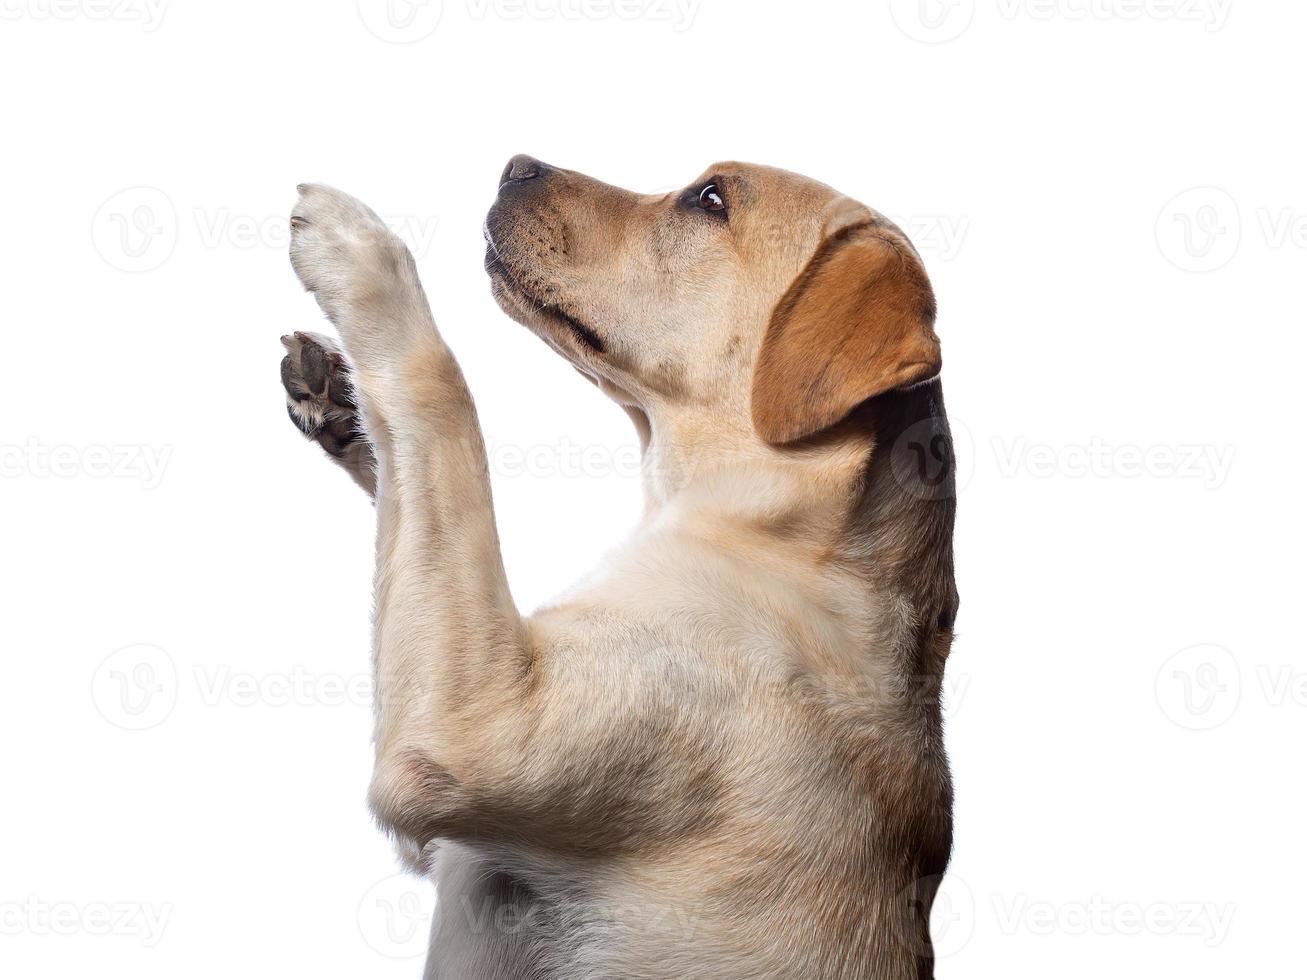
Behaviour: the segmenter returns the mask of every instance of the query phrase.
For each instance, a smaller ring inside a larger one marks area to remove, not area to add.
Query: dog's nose
[[[520,154],[513,157],[508,163],[501,177],[501,186],[506,183],[533,179],[539,177],[548,166],[528,155]]]

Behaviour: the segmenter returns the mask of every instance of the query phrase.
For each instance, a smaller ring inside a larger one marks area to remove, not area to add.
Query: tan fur
[[[768,442],[789,443],[829,428],[862,402],[883,392],[903,388],[936,376],[941,368],[939,342],[933,331],[935,308],[933,294],[920,263],[907,244],[878,229],[854,227],[827,241],[778,305],[765,336],[754,377],[752,409],[755,428]]]
[[[815,182],[771,168],[720,163],[683,194],[639,196],[573,173],[515,158],[487,221],[488,267],[498,302],[629,411],[646,452],[647,513],[639,528],[588,579],[530,618],[516,612],[503,571],[476,411],[456,364],[433,324],[410,256],[366,206],[328,187],[304,187],[293,217],[292,263],[340,331],[374,461],[378,525],[375,639],[377,718],[373,810],[417,866],[433,869],[441,888],[427,978],[925,978],[933,971],[926,917],[949,851],[951,794],[940,728],[938,693],[953,622],[951,469],[928,473],[926,450],[948,445],[939,383],[917,384],[939,369],[928,283],[906,238],[875,213]],[[726,216],[687,206],[710,177],[722,185]]]

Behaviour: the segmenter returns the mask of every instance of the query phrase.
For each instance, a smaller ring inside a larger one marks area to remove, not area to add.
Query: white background
[[[0,77],[4,84],[0,419],[4,784],[0,831],[0,973],[9,978],[418,977],[429,895],[403,878],[363,806],[371,759],[366,684],[373,514],[364,496],[287,422],[278,378],[279,334],[321,325],[285,260],[285,220],[299,180],[329,181],[366,199],[413,244],[441,327],[464,363],[486,429],[509,574],[521,606],[533,609],[581,573],[635,521],[639,493],[626,417],[492,304],[482,268],[480,223],[506,158],[521,150],[644,192],[682,186],[720,157],[771,163],[813,175],[899,219],[924,252],[939,295],[947,393],[963,466],[957,546],[962,609],[950,676],[949,743],[957,784],[957,847],[936,920],[940,978],[1239,977],[1301,970],[1304,730],[1307,678],[1300,630],[1303,478],[1299,397],[1307,227],[1301,61],[1307,14],[1302,5],[1238,0],[935,0],[856,4],[694,0],[447,0],[414,8],[384,2],[0,0]]]

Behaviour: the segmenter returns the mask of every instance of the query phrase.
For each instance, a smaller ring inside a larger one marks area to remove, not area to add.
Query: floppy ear
[[[934,331],[935,300],[924,269],[910,245],[887,228],[864,224],[848,228],[827,239],[775,308],[758,356],[752,389],[752,416],[756,431],[768,443],[783,444],[806,438],[840,421],[867,398],[933,378],[941,369],[940,343]]]

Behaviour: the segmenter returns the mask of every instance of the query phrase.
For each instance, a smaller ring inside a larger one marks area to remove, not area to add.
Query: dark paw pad
[[[353,398],[348,363],[331,339],[315,334],[296,332],[281,338],[288,354],[281,360],[281,380],[287,396],[287,410],[291,419],[304,435],[315,440],[331,455],[339,457],[355,442],[364,437],[360,429],[357,409]]]

